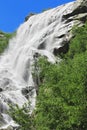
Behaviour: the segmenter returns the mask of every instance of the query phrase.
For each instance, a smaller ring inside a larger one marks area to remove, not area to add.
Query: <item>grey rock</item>
[[[25,17],[25,22],[31,17],[36,14],[34,13],[30,13],[29,15]]]
[[[33,86],[30,86],[22,89],[22,93],[28,100],[30,95],[31,97],[33,94],[33,90],[37,89]]]
[[[3,38],[5,36],[2,34],[0,34],[0,38]]]
[[[11,60],[9,59],[9,55],[5,55],[7,56],[6,63],[4,58],[3,66],[4,63],[6,68],[0,70],[0,101],[1,125],[6,124],[6,123],[5,119],[9,122],[8,118],[4,118],[3,120],[2,116],[2,112],[5,116],[8,106],[9,102],[22,106],[25,102],[27,102],[28,97],[34,100],[33,104],[35,103],[36,99],[36,93],[34,92],[38,91],[38,85],[39,83],[37,69],[37,65],[35,66],[36,76],[33,80],[36,85],[32,83],[31,78],[32,80],[31,71],[32,71],[30,61],[35,60],[33,59],[38,58],[38,55],[42,55],[47,57],[49,61],[55,63],[55,55],[56,55],[67,52],[69,48],[69,42],[72,37],[73,37],[71,31],[72,27],[75,25],[82,26],[86,20],[87,14],[87,0],[81,1],[83,0],[78,0],[75,2],[73,2],[66,5],[49,10],[35,16],[32,16],[35,14],[30,14],[30,15],[26,17],[25,21],[26,21],[18,30],[17,36],[13,39],[12,43],[15,43],[15,49],[13,49],[14,53],[10,53],[13,54],[10,56]],[[6,130],[12,130],[13,129],[10,125]],[[8,70],[6,65],[11,65],[11,71],[9,66]],[[16,74],[14,75],[15,70],[16,70]],[[13,60],[14,55],[15,53],[15,57]],[[6,129],[3,129],[1,130],[5,130]],[[29,20],[29,21],[26,20],[30,19]],[[3,67],[4,66],[0,67],[3,68]],[[35,107],[36,106],[31,105]],[[16,42],[13,41],[18,41]]]
[[[77,14],[87,13],[87,0],[82,1],[84,0],[78,0],[74,2],[73,6],[73,10],[65,15],[64,14],[64,18],[68,18],[72,16],[79,15]]]
[[[0,129],[1,130],[14,130],[13,127],[9,126],[6,128],[4,128]]]
[[[4,89],[0,88],[0,92],[4,91],[2,90]]]
[[[7,128],[1,128],[0,130],[19,130],[19,127],[8,126]]]

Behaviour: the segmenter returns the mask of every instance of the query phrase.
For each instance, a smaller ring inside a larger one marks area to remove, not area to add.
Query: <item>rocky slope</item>
[[[61,53],[61,52],[65,53],[68,51],[69,47],[69,42],[72,37],[72,33],[71,30],[74,25],[81,26],[83,25],[86,20],[87,14],[87,0],[83,1],[81,0],[77,0],[77,1],[66,4],[58,7],[30,17],[29,18],[24,24],[19,27],[16,37],[15,37],[11,40],[10,41],[8,49],[5,52],[1,57],[0,60],[0,120],[1,130],[7,129],[7,127],[10,125],[14,126],[14,124],[12,120],[7,114],[7,110],[9,109],[8,105],[9,103],[13,104],[17,104],[21,107],[25,102],[31,101],[31,109],[33,110],[35,106],[36,96],[36,85],[32,77],[32,65],[34,62],[34,57],[38,52],[38,54],[46,56],[50,62],[54,63],[56,60],[55,56]],[[28,87],[28,91],[25,93],[28,95],[28,99],[23,92],[24,90],[26,91],[27,89]],[[8,130],[10,130],[10,128],[8,128]]]

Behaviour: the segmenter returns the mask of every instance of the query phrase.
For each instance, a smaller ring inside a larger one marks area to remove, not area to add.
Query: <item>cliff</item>
[[[34,110],[36,102],[36,94],[37,96],[36,89],[37,85],[34,81],[32,74],[33,69],[32,65],[34,64],[36,55],[39,55],[47,57],[48,61],[53,62],[51,63],[59,62],[62,60],[58,57],[56,60],[56,56],[60,55],[61,53],[65,53],[69,50],[69,46],[71,38],[75,36],[73,35],[72,34],[72,27],[77,26],[83,26],[86,21],[87,15],[87,0],[84,1],[80,0],[76,0],[78,1],[67,3],[69,4],[62,5],[53,9],[51,9],[40,14],[34,15],[29,17],[27,21],[18,28],[17,34],[15,37],[10,40],[8,49],[1,55],[0,62],[0,116],[0,120],[1,130],[3,130],[7,128],[5,127],[11,126],[15,126],[15,125],[12,119],[7,113],[9,109],[9,103],[13,105],[13,104],[17,104],[20,107],[29,100],[31,103],[31,112]],[[4,35],[0,35],[1,38]]]

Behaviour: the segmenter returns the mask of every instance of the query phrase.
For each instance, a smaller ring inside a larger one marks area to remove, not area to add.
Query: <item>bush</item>
[[[21,108],[17,106],[19,105],[12,106],[11,104],[10,107],[9,114],[10,114],[14,121],[18,124],[19,124],[19,130],[35,130],[34,127],[34,117],[33,116],[35,115],[31,114],[30,113],[30,104],[26,104]]]
[[[48,64],[50,63],[44,65],[41,72],[43,76],[43,81],[39,89],[39,94],[37,100],[36,119],[36,128],[39,130],[43,128],[45,130],[45,129],[52,130],[56,129],[59,130],[73,130],[74,128],[74,127],[79,130],[79,127],[81,124],[82,123],[80,119],[83,111],[84,111],[87,105],[87,100],[86,102],[87,97],[86,90],[85,92],[86,86],[86,81],[87,73],[86,71],[87,67],[87,63],[86,56],[87,58],[87,53],[83,54],[76,55],[74,59],[72,60],[67,61],[67,65],[66,62],[62,62],[59,66],[55,64],[55,65],[50,64],[48,67]]]
[[[74,36],[75,37],[71,40],[70,45],[69,51],[67,56],[71,57],[72,59],[74,55],[84,52],[87,50],[87,23],[82,27],[80,27],[76,28],[76,27],[73,29],[72,30]]]
[[[9,38],[10,39],[15,35],[15,31],[14,33],[5,33],[1,31],[0,32],[0,54],[4,52],[4,51],[7,47],[9,42]]]
[[[39,130],[43,129],[44,130],[86,130],[87,128],[87,113],[86,115],[87,107],[87,59],[87,23],[85,26],[77,28],[74,30],[75,34],[74,38],[71,40],[69,52],[64,56],[66,58],[59,64],[52,64],[43,59],[40,59],[39,63],[41,70],[40,72],[41,84],[39,88],[39,94],[37,98],[37,103],[36,116],[35,121],[36,119],[36,129]]]

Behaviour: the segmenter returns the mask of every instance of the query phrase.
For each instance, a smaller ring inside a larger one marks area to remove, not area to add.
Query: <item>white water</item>
[[[20,106],[21,106],[26,102],[29,100],[23,95],[21,90],[24,88],[31,86],[33,87],[35,86],[34,82],[32,78],[32,72],[33,56],[36,52],[47,57],[49,61],[53,62],[54,63],[56,59],[53,53],[54,48],[58,48],[62,46],[62,43],[66,37],[68,32],[72,27],[73,26],[73,22],[67,23],[65,25],[65,21],[62,18],[63,15],[68,13],[72,11],[73,5],[73,3],[69,3],[69,4],[64,5],[50,10],[45,12],[44,13],[33,16],[26,22],[19,27],[16,37],[10,40],[8,49],[7,49],[1,57],[0,60],[0,87],[4,91],[0,92],[0,108],[2,108],[0,111],[0,112],[2,116],[2,120],[1,125],[5,127],[8,125],[12,124],[13,126],[13,123],[11,119],[6,113],[6,112],[8,109],[8,104],[10,103],[17,104]],[[33,89],[33,94],[29,96],[30,101],[31,99],[32,111],[35,107],[35,103],[36,91],[37,90]],[[65,37],[57,38],[62,35],[65,35]]]

